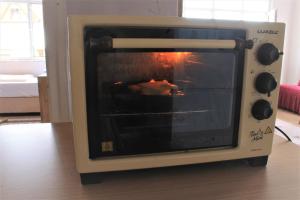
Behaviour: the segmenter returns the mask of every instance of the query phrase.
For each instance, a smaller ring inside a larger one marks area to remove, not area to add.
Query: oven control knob
[[[255,102],[252,108],[252,114],[254,118],[258,120],[262,120],[267,119],[271,117],[273,113],[273,110],[269,102],[265,100],[262,99]]]
[[[272,74],[265,72],[258,75],[255,81],[255,86],[257,91],[261,93],[270,95],[270,92],[274,90],[277,86],[277,83],[275,79]]]
[[[257,58],[260,63],[264,65],[269,65],[278,60],[280,55],[282,55],[283,54],[279,52],[278,48],[276,48],[273,44],[269,43],[264,43],[266,44],[261,45],[258,50],[257,53]]]

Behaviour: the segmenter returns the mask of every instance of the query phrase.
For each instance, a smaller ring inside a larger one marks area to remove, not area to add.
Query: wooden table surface
[[[300,200],[300,147],[286,141],[275,135],[273,150],[266,168],[262,167],[250,167],[239,161],[161,169],[125,172],[113,174],[105,177],[101,184],[81,186],[78,174],[75,169],[71,125],[66,123],[57,125],[46,124],[0,125],[0,200],[13,200],[17,199],[24,200],[38,199],[65,200],[87,199],[110,200],[119,199],[142,200],[173,199],[238,200]]]

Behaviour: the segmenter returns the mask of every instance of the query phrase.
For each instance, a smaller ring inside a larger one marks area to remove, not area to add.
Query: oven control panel
[[[256,52],[256,58],[257,62],[264,66],[268,66],[271,65],[279,59],[282,54],[279,50],[274,44],[270,43],[263,43],[263,44],[259,46]],[[264,71],[265,72],[260,72],[256,77],[254,81],[254,85],[256,92],[260,93],[261,94],[266,94],[269,98],[270,96],[272,91],[276,89],[277,87],[277,82],[275,78],[272,74],[272,73]],[[269,101],[262,99],[260,99],[255,102],[252,106],[251,112],[253,117],[258,120],[263,120],[267,119],[271,117],[273,113],[273,110],[271,105]]]
[[[240,147],[245,147],[250,152],[257,155],[269,155],[271,151],[273,138],[275,131],[276,116],[280,85],[280,79],[282,64],[284,29],[284,24],[276,23],[263,23],[248,29],[246,40],[253,40],[253,48],[245,51],[246,53],[244,77],[243,97],[242,106],[242,114],[240,122]]]
[[[273,75],[267,72],[262,72],[264,73],[260,73],[256,78],[255,83],[255,87],[258,92],[264,94],[268,94],[269,97],[270,95],[270,94],[275,88],[276,90],[277,85],[277,81],[275,79]]]
[[[254,118],[258,120],[262,120],[267,119],[271,117],[273,113],[273,110],[269,102],[265,100],[261,99],[255,102],[252,107],[252,114]]]
[[[260,46],[257,52],[257,59],[261,64],[266,65],[270,65],[279,59],[279,58],[282,53],[279,52],[278,48],[273,45],[274,44],[269,43],[265,43]]]

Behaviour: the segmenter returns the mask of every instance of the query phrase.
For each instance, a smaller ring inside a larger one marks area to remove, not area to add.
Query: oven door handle
[[[186,49],[239,49],[237,50],[244,49],[251,49],[253,46],[253,40],[244,40],[238,39],[234,40],[212,39],[183,39],[161,38],[112,38],[107,36],[100,38],[91,38],[89,42],[91,48],[106,50],[109,49],[181,49],[179,48]]]
[[[160,39],[148,38],[113,38],[112,41],[112,48],[117,49],[121,48],[125,48],[129,49],[136,48],[140,49],[143,48],[177,48],[198,49],[234,49],[236,46],[236,41],[234,40],[222,40],[200,39],[164,39],[158,38]]]
[[[166,49],[178,49],[182,48],[189,49],[246,49],[251,49],[253,46],[253,40],[221,40],[199,39],[174,39],[154,38],[112,38],[112,48],[117,49],[123,48],[126,49],[161,49],[159,48]]]

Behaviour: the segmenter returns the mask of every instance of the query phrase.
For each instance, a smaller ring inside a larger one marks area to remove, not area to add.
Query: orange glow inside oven
[[[183,62],[193,54],[190,52],[154,52],[153,54],[152,52],[153,59],[159,63],[162,63],[162,67],[169,67],[173,65],[171,64],[177,64]]]

